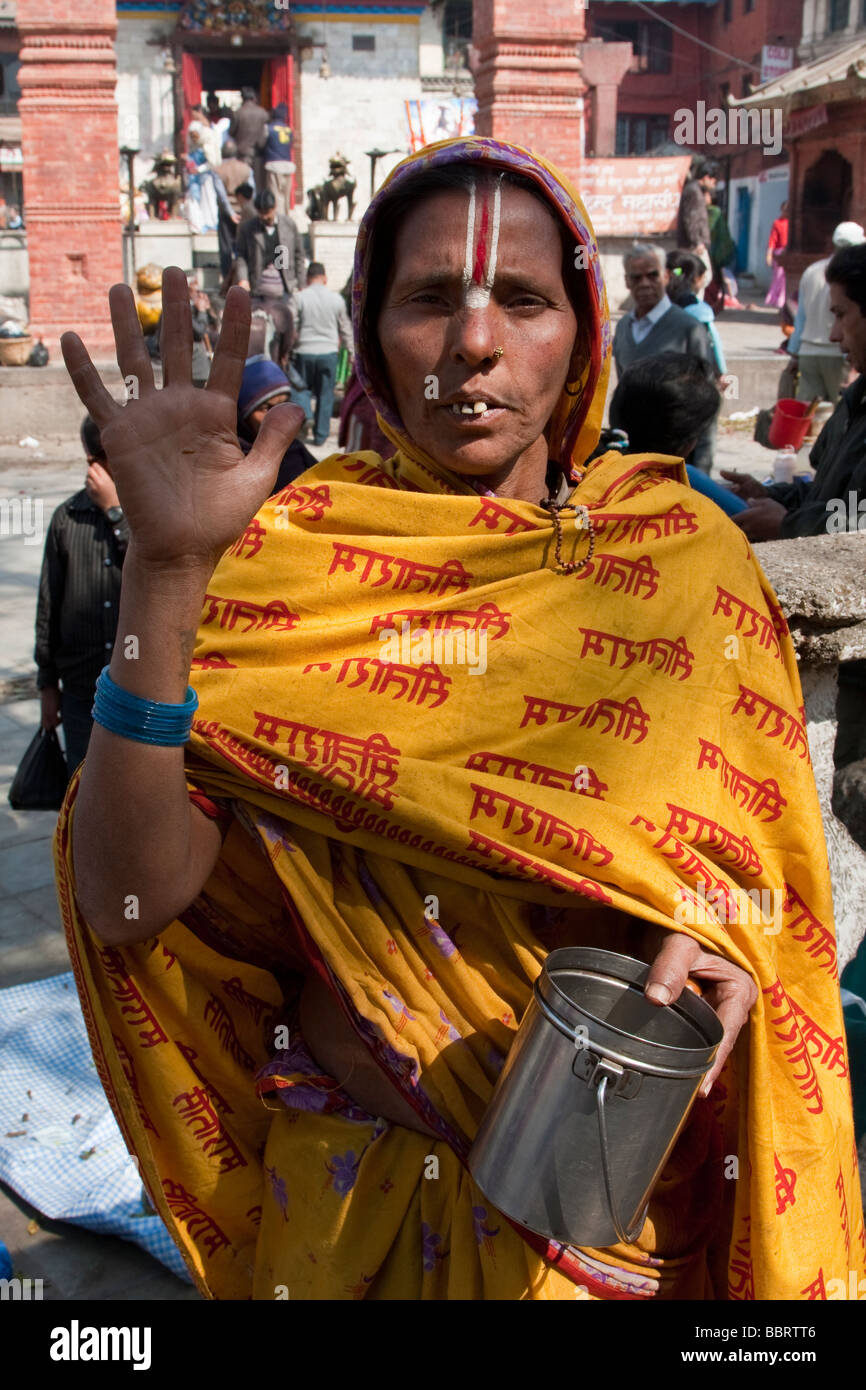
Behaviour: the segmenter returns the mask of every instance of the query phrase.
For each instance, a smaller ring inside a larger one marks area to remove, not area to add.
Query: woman
[[[583,468],[599,434],[611,338],[597,249],[577,194],[545,160],[514,147],[478,137],[429,147],[400,164],[371,203],[359,233],[353,302],[358,368],[395,455],[335,455],[264,503],[300,410],[273,408],[245,459],[234,440],[235,401],[249,332],[246,296],[231,292],[206,393],[191,391],[185,282],[165,272],[166,388],[156,396],[127,290],[110,292],[120,368],[141,378],[140,400],[117,408],[74,334],[63,338],[69,372],[101,430],[132,532],[117,645],[100,688],[90,754],[70,789],[56,840],[61,900],[97,1065],[150,1192],[203,1292],[221,1298],[628,1298],[725,1296],[783,1298],[851,1267],[862,1228],[846,1082],[816,1061],[807,1096],[788,1056],[800,1014],[783,1024],[786,996],[831,1036],[842,1033],[837,984],[803,946],[802,915],[832,945],[830,896],[790,638],[749,548],[715,506],[687,490],[679,461],[610,454]],[[515,1226],[492,1208],[465,1172],[465,1157],[546,953],[558,945],[595,941],[652,960],[646,996],[661,1006],[698,979],[726,1028],[721,1050],[631,1247],[567,1250]],[[779,925],[729,921],[700,894],[704,884],[787,889]],[[423,654],[431,633],[468,629],[487,649],[486,673]],[[757,813],[735,803],[718,757],[765,796]],[[755,635],[731,641],[725,603],[755,612]],[[191,664],[200,703],[186,754],[187,682]],[[762,700],[787,740],[766,737]],[[796,1203],[779,1217],[778,1180]]]
[[[781,205],[779,215],[773,222],[768,241],[766,255],[766,263],[773,271],[769,288],[764,301],[765,305],[781,309],[785,306],[787,297],[786,288],[786,273],[782,261],[787,248],[789,223],[788,218],[788,206],[787,201]]]
[[[726,363],[722,344],[715,323],[715,314],[708,304],[699,297],[706,281],[707,271],[705,264],[697,255],[689,251],[673,250],[666,255],[666,267],[670,274],[668,289],[669,296],[676,305],[705,325],[710,341],[717,373],[720,377],[726,375]]]
[[[203,126],[200,122],[192,121],[188,128],[187,174],[189,179],[188,203],[188,217],[194,232],[200,233],[215,230],[218,222],[218,202],[213,173],[203,146]]]

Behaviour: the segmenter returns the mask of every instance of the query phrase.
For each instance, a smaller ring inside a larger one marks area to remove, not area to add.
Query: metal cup
[[[618,1241],[629,1244],[640,1232],[651,1192],[685,1122],[701,1082],[709,1070],[724,1032],[717,1015],[704,1000],[688,989],[670,1006],[653,1005],[642,994],[650,966],[629,957],[593,948],[567,948],[551,952],[541,972],[467,1161],[473,1178],[492,1205],[527,1229],[567,1244],[604,1248]]]

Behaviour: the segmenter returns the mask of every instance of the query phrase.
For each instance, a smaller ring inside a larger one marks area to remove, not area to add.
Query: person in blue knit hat
[[[289,402],[292,394],[289,380],[283,371],[267,356],[262,355],[248,358],[245,365],[238,401],[238,437],[243,452],[248,452],[256,438],[269,409],[276,405]],[[301,474],[318,461],[299,439],[294,439],[284,454],[273,490],[276,494],[294,481]]]

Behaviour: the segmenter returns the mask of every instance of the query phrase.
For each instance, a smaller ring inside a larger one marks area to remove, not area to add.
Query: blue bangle
[[[160,702],[141,698],[118,686],[109,676],[109,667],[105,665],[97,681],[92,714],[93,719],[103,727],[120,736],[136,741],[164,746],[181,746],[188,742],[194,713],[199,703],[197,694],[189,685],[186,700],[179,704]]]

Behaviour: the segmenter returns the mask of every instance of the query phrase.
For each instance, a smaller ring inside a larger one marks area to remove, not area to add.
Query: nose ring
[[[500,359],[504,354],[504,348],[498,345],[493,351],[492,356],[494,360]]]

